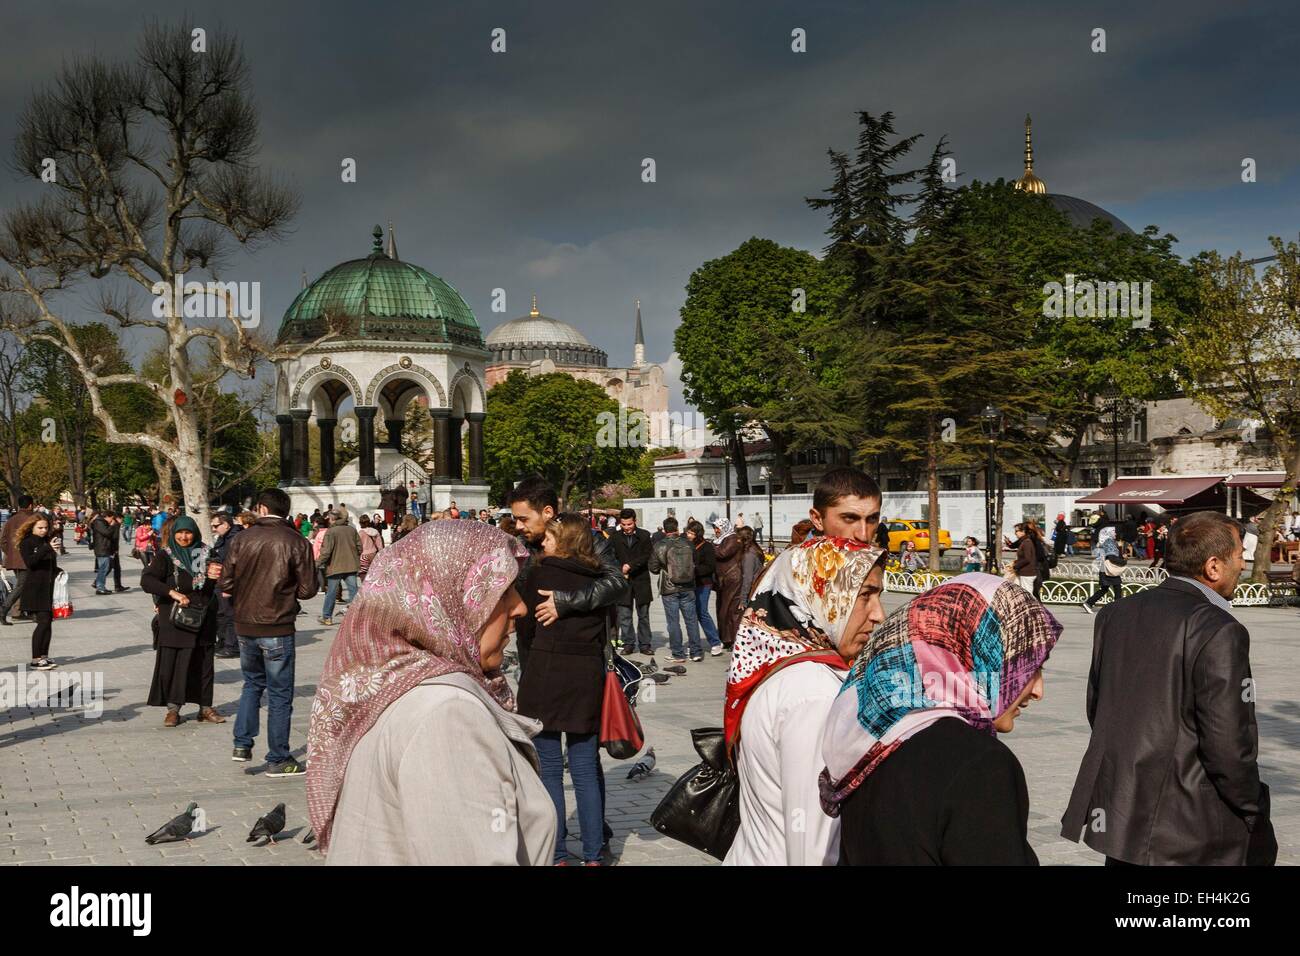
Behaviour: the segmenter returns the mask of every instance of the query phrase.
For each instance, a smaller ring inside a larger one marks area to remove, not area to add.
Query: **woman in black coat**
[[[700,628],[710,648],[711,655],[718,656],[722,653],[722,644],[718,628],[709,611],[709,598],[716,586],[716,560],[712,543],[706,540],[703,525],[697,521],[689,521],[686,527],[686,536],[694,547],[696,611]]]
[[[157,551],[142,576],[141,587],[156,598],[157,609],[154,621],[156,660],[148,701],[149,706],[167,706],[164,727],[176,727],[180,721],[180,708],[186,702],[200,705],[199,722],[223,723],[226,719],[213,710],[214,666],[217,620],[214,591],[220,565],[209,563],[209,549],[202,543],[197,524],[190,516],[180,516],[171,523],[170,545]],[[178,627],[172,621],[173,606],[177,604],[204,608],[201,626],[197,632]]]
[[[599,734],[605,677],[606,613],[602,610],[567,615],[547,625],[537,622],[517,698],[518,713],[541,720],[544,730],[534,738],[542,779],[556,807],[558,827],[554,862],[567,864],[565,798],[563,784],[564,756],[560,737],[564,735],[570,775],[574,786],[585,865],[600,865],[603,840],[604,790],[599,754]],[[538,592],[585,589],[601,577],[602,570],[585,517],[575,514],[560,514],[546,528],[542,554],[529,572],[524,599],[533,618],[546,595]]]
[[[54,581],[60,573],[55,552],[49,541],[50,522],[47,517],[38,514],[26,522],[17,532],[19,552],[27,568],[21,595],[22,609],[37,622],[32,637],[32,668],[47,671],[57,666],[48,656],[52,635]]]

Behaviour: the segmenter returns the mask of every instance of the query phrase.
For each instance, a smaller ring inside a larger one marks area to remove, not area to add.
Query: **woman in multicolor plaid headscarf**
[[[821,752],[826,764],[820,779],[822,806],[828,815],[841,817],[841,861],[852,864],[1037,864],[1027,841],[1028,794],[1022,769],[1011,751],[996,736],[1011,731],[1019,712],[1043,695],[1042,669],[1062,626],[1032,595],[1014,583],[984,573],[967,573],[918,596],[877,627],[852,667],[826,721]]]

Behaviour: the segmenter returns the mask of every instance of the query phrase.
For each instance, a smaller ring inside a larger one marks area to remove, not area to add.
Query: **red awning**
[[[1078,499],[1076,503],[1117,504],[1144,503],[1163,504],[1179,504],[1218,485],[1227,476],[1206,476],[1197,478],[1127,477],[1118,479],[1106,487],[1085,497]]]
[[[1252,473],[1234,474],[1225,481],[1226,487],[1279,488],[1284,482],[1286,476],[1284,472],[1258,472]]]

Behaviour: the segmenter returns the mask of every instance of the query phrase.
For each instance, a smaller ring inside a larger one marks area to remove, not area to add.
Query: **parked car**
[[[915,519],[893,519],[888,522],[889,548],[890,552],[899,552],[904,541],[911,540],[918,551],[928,551],[930,547],[930,533],[928,520]],[[941,528],[938,532],[940,552],[953,547],[950,531]]]

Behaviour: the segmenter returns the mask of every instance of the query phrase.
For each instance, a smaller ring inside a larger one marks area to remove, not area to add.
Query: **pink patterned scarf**
[[[480,665],[479,634],[504,591],[514,582],[527,551],[518,540],[487,524],[465,521],[443,521],[423,524],[374,557],[358,598],[348,612],[331,648],[313,703],[308,741],[307,799],[310,818],[322,850],[327,850],[334,815],[352,750],[392,703],[427,678],[463,672],[477,682],[506,710],[514,710],[514,699],[504,676],[498,670],[486,675]]]

